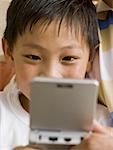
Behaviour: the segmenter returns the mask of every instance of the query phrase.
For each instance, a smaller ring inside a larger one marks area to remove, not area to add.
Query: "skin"
[[[6,85],[7,85],[14,73],[14,69],[12,65],[13,64],[11,64],[7,61],[1,61],[0,64],[0,91],[2,91]]]
[[[77,36],[76,38],[75,34],[72,34],[69,29],[66,28],[65,23],[62,24],[59,36],[58,37],[57,23],[54,21],[47,29],[47,30],[43,32],[39,32],[41,31],[37,24],[35,25],[32,31],[32,33],[27,30],[26,31],[22,36],[18,36],[16,43],[14,45],[13,51],[9,56],[9,48],[6,40],[3,40],[5,56],[12,62],[15,68],[16,75],[16,79],[19,90],[20,89],[24,96],[20,96],[20,101],[24,103],[22,105],[27,112],[29,110],[25,101],[29,102],[30,96],[30,83],[33,77],[38,76],[42,76],[62,78],[70,78],[83,79],[85,76],[86,72],[90,71],[91,68],[91,64],[89,60],[89,49],[87,45],[86,41],[81,41],[81,37]],[[106,141],[110,142],[111,135],[108,134],[106,129],[103,129],[100,125],[96,124],[96,126],[94,123],[94,133],[93,133],[88,137],[81,142],[81,144],[71,148],[73,150],[97,150],[102,147],[102,143],[104,143],[104,146],[107,146]],[[14,149],[16,150],[27,150],[40,149],[39,147],[35,146],[29,146],[25,147],[18,147]],[[108,146],[107,149],[102,149],[104,150],[108,150]]]
[[[32,34],[28,29],[22,36],[18,36],[16,43],[14,45],[13,51],[10,57],[8,50],[9,49],[6,41],[4,41],[4,49],[7,59],[9,55],[9,59],[13,61],[12,62],[15,68],[16,75],[16,79],[18,87],[25,96],[29,99],[30,99],[30,83],[33,77],[40,76],[52,77],[63,78],[73,78],[80,79],[84,78],[84,77],[86,73],[89,69],[90,64],[89,59],[89,48],[79,40],[77,39],[76,38],[75,34],[72,34],[69,29],[65,28],[65,24],[62,24],[60,32],[60,34],[58,37],[58,25],[57,27],[55,20],[47,29],[48,30],[40,32],[38,25],[35,25],[32,31]]]
[[[13,65],[12,61],[8,55],[5,55],[5,59],[2,61],[0,61],[0,90],[1,92],[8,83],[14,74],[15,73],[14,69],[14,65]],[[2,41],[3,45],[2,43],[3,50],[4,49],[5,49],[7,44],[4,44],[5,43],[6,43],[4,39]]]
[[[113,148],[113,142],[112,144],[113,138],[113,128],[107,127],[103,127],[96,122],[94,122],[93,129],[93,133],[91,134],[82,141],[81,144],[72,147],[71,150],[101,150],[99,149],[105,150],[109,150],[107,149],[112,150]]]

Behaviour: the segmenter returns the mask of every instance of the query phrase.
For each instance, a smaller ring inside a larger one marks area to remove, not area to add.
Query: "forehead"
[[[77,44],[81,45],[85,47],[87,47],[87,43],[84,36],[83,37],[82,31],[80,25],[75,26],[77,27],[67,25],[65,21],[62,21],[61,25],[60,22],[56,20],[54,21],[53,21],[49,24],[42,24],[36,23],[33,27],[32,25],[31,31],[28,25],[28,27],[27,27],[25,31],[22,35],[18,36],[17,40],[19,40],[23,42],[24,41],[28,41],[26,40],[30,41],[34,40],[35,43],[35,41],[42,42],[48,42],[46,41],[50,42],[50,41],[54,43],[55,43],[56,40],[59,43],[57,44],[62,44],[63,42],[67,43],[71,41],[73,41],[77,46]]]

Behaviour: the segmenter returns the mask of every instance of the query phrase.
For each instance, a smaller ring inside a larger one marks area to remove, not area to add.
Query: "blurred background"
[[[6,25],[5,21],[6,11],[8,7],[11,0],[0,0],[0,60],[4,59],[3,58],[3,55],[1,43],[1,40],[5,26]]]

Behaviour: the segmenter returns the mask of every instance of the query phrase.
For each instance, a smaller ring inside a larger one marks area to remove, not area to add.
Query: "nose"
[[[39,77],[40,76],[49,77],[62,78],[61,69],[60,71],[60,66],[53,64],[55,65],[47,65],[42,67],[41,70]]]

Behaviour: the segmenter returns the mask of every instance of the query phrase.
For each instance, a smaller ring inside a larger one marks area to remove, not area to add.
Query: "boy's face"
[[[65,29],[67,28],[62,23],[59,36],[58,35],[58,28],[56,28],[56,23],[54,22],[49,25],[49,26],[45,31],[41,32],[39,32],[39,28],[36,24],[33,28],[32,33],[30,31],[26,30],[26,31],[22,36],[18,36],[17,40],[14,46],[14,48],[12,54],[13,60],[15,67],[16,74],[16,78],[18,85],[19,89],[23,92],[25,96],[30,97],[30,81],[31,81],[33,77],[40,76],[52,77],[63,78],[73,78],[80,79],[84,78],[89,65],[89,50],[84,42],[77,40],[78,37],[75,37],[75,33],[72,34],[69,29]]]

